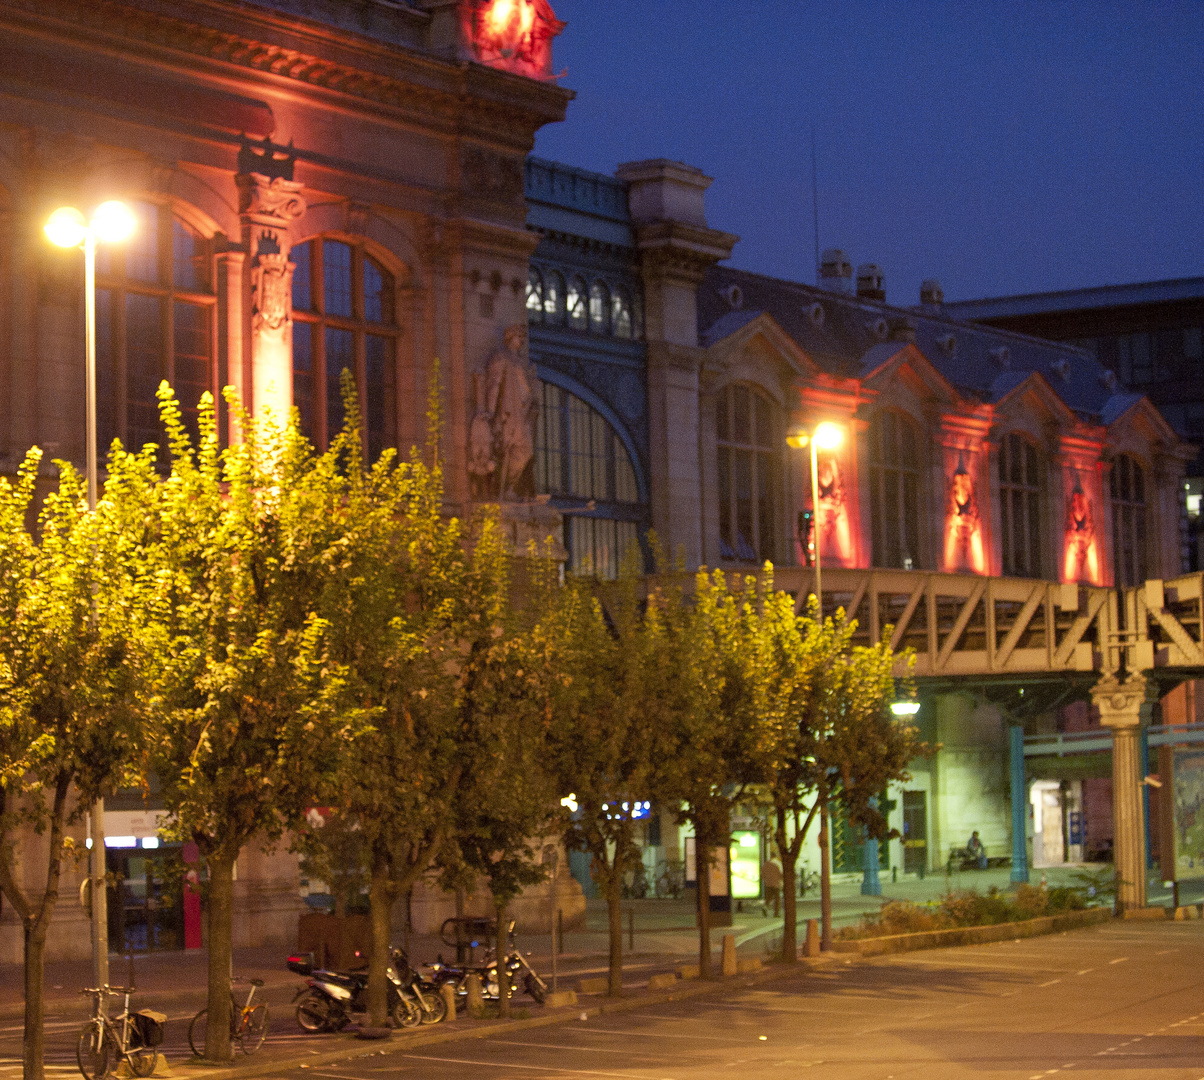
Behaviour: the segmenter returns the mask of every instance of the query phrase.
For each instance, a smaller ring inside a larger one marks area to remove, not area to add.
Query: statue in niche
[[[473,375],[475,410],[469,431],[468,468],[476,499],[496,498],[507,499],[533,494],[534,425],[538,403],[539,382],[533,366],[525,355],[526,331],[524,326],[516,324],[506,328],[503,347],[491,356],[483,372]]]
[[[839,464],[836,454],[832,452],[820,452],[817,456],[818,514],[818,533],[821,555],[824,560],[845,564],[849,562],[852,556],[850,531],[845,496]]]
[[[1067,502],[1064,580],[1098,583],[1099,577],[1098,552],[1094,527],[1092,503],[1083,490],[1077,471],[1074,486]]]
[[[985,567],[980,518],[974,491],[973,479],[965,464],[963,456],[959,453],[958,467],[949,480],[945,550],[945,567],[947,571],[969,571],[977,573],[985,573]]]

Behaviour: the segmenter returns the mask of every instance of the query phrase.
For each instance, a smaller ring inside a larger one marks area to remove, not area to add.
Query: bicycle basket
[[[165,1014],[149,1010],[143,1010],[131,1016],[131,1022],[141,1046],[150,1047],[156,1047],[162,1044],[164,1036],[164,1025],[167,1018]]]

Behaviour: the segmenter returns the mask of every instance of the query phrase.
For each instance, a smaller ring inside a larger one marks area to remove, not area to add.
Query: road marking
[[[507,1068],[538,1072],[577,1075],[615,1077],[621,1080],[631,1080],[641,1074],[628,1072],[622,1073],[593,1070],[585,1070],[554,1068],[538,1065],[516,1064],[468,1059],[446,1058],[428,1055],[402,1054],[402,1057],[439,1063],[472,1065],[487,1068]],[[658,1078],[658,1080],[669,1080],[669,1078]]]
[[[1109,961],[1109,964],[1116,964],[1127,961],[1128,957],[1121,957]]]
[[[703,1039],[718,1041],[730,1041],[731,1036],[717,1036],[674,1034],[650,1031],[600,1029],[589,1027],[575,1027],[574,1030],[583,1031],[591,1031],[608,1034],[627,1036],[637,1035],[656,1038],[671,1038],[692,1040]],[[662,1017],[655,1018],[669,1020],[680,1021],[688,1018],[678,1017]]]
[[[1076,971],[1076,975],[1081,976],[1091,972],[1096,969],[1085,969],[1077,972]]]
[[[1053,979],[1041,984],[1039,984],[1037,988],[1044,988],[1061,982],[1061,978],[1056,978],[1058,979]]]
[[[594,1046],[555,1044],[547,1044],[490,1038],[489,1045],[506,1045],[553,1049],[589,1053],[604,1052],[626,1054],[630,1053],[629,1048],[601,1048]]]

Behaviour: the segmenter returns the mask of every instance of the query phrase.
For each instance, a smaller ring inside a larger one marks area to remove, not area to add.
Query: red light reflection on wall
[[[1098,543],[1094,525],[1093,505],[1083,489],[1079,478],[1076,472],[1074,488],[1068,498],[1065,531],[1065,555],[1063,581],[1101,584],[1099,569]]]
[[[986,563],[982,535],[981,521],[972,476],[960,456],[957,469],[949,479],[945,534],[945,570],[951,572],[969,571],[978,574],[986,574]]]
[[[480,62],[530,77],[544,79],[551,78],[551,41],[566,25],[556,18],[548,0],[471,0],[465,7],[467,35]]]
[[[842,478],[839,460],[835,453],[820,451],[817,456],[817,471],[819,502],[817,520],[821,556],[825,565],[851,566],[853,562],[853,549],[845,488]]]

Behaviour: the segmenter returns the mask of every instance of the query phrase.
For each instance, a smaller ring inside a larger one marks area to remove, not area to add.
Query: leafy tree
[[[41,506],[36,533],[26,527],[34,509],[41,451],[29,451],[14,483],[0,477],[0,888],[22,920],[24,932],[24,1078],[38,1080],[43,1076],[44,952],[65,858],[76,854],[67,828],[81,820],[97,797],[128,779],[138,734],[132,711],[136,672],[128,646],[130,601],[141,566],[142,509],[136,494],[152,469],[150,457],[115,453],[104,495],[94,513],[88,511],[83,480],[67,462],[57,462],[59,482]],[[35,881],[35,869],[44,858],[45,876]],[[35,844],[44,845],[41,859],[30,854]]]
[[[608,993],[618,997],[622,986],[622,887],[626,874],[641,864],[632,807],[658,796],[667,740],[657,697],[663,687],[656,665],[663,658],[662,629],[657,618],[643,619],[636,575],[625,571],[615,587],[602,587],[599,595],[578,580],[565,585],[549,623],[552,637],[559,645],[560,678],[549,738],[549,761],[560,795],[573,794],[578,805],[565,830],[566,847],[590,853],[593,876],[607,904],[609,948]]]
[[[332,492],[339,488],[339,462],[335,452],[316,457],[292,424],[283,428],[241,417],[242,443],[220,450],[212,399],[205,394],[199,410],[200,445],[193,450],[171,391],[164,383],[157,394],[170,448],[171,475],[153,487],[155,531],[148,556],[155,578],[146,593],[139,635],[141,653],[154,693],[149,705],[149,762],[158,774],[174,834],[197,844],[209,867],[209,939],[207,1061],[230,1060],[229,987],[234,862],[253,836],[272,843],[296,822],[320,785],[335,748],[353,732],[347,720],[333,720],[342,679],[327,653],[327,626],[317,611],[335,535],[327,513]]]
[[[693,592],[688,598],[676,580],[669,579],[651,588],[646,617],[655,636],[649,654],[652,697],[661,703],[671,741],[664,783],[666,799],[679,806],[678,819],[694,827],[698,907],[700,976],[708,979],[711,965],[709,872],[717,849],[729,846],[731,810],[740,803],[753,774],[754,723],[751,675],[741,643],[738,603],[721,571],[698,571]]]
[[[334,916],[338,919],[345,918],[349,905],[361,896],[368,884],[367,857],[362,831],[358,822],[338,808],[331,810],[320,823],[315,821],[313,813],[307,817],[306,826],[298,832],[293,848],[300,854],[299,867],[308,878],[320,880],[327,885],[334,900]]]

